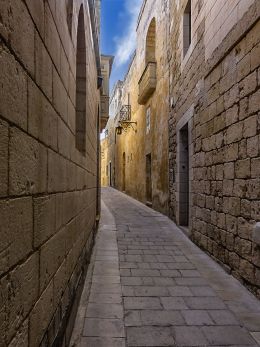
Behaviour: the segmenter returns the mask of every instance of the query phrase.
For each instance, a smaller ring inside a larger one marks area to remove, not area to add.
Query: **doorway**
[[[125,178],[126,174],[126,156],[124,151],[123,156],[123,171],[122,176],[123,174],[122,181],[122,191],[125,191],[126,189],[126,176]]]
[[[151,205],[152,203],[152,169],[151,154],[147,154],[146,157],[146,200],[148,205]]]
[[[109,185],[111,188],[112,184],[112,164],[110,160],[109,165]]]
[[[180,130],[179,139],[179,224],[182,226],[189,226],[189,191],[190,193],[189,184],[189,136],[188,123]]]

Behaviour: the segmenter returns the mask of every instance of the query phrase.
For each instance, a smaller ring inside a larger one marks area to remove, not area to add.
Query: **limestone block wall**
[[[172,50],[170,92],[175,101],[169,118],[170,138],[170,216],[179,223],[180,207],[178,196],[180,184],[176,178],[180,173],[178,130],[188,122],[189,130],[190,171],[189,178],[190,184],[189,221],[188,226],[191,237],[195,242],[223,264],[258,296],[260,283],[260,248],[252,239],[253,228],[260,218],[260,123],[260,77],[259,73],[260,59],[259,43],[260,39],[260,1],[248,1],[249,6],[244,6],[244,11],[237,16],[231,28],[225,31],[225,35],[209,56],[209,51],[214,49],[208,47],[208,32],[217,33],[222,27],[222,21],[209,24],[205,10],[210,2],[193,1],[192,27],[193,41],[186,57],[182,57],[182,47],[179,39],[179,29],[182,24],[182,13],[187,1],[180,1],[178,6],[171,6],[171,16],[178,24],[172,30]],[[235,0],[232,9],[225,9],[230,13],[239,9],[244,2],[239,1],[236,8]],[[222,11],[221,1],[215,3],[215,12]]]
[[[89,256],[96,222],[97,190],[97,121],[99,98],[97,87],[97,71],[88,1],[77,0],[72,3],[68,1],[18,0],[0,0],[0,222],[0,346],[51,346],[57,338],[67,346],[69,335],[69,313]],[[87,75],[86,122],[86,150],[84,155],[75,148],[76,68],[77,28],[79,8],[83,5],[85,27]],[[62,340],[60,333],[64,332],[67,325],[66,339]]]
[[[101,185],[102,187],[106,187],[109,185],[108,182],[108,166],[109,162],[108,157],[108,140],[109,139],[105,138],[101,140]]]
[[[147,202],[146,172],[146,156],[151,154],[151,165],[152,197],[150,202],[153,208],[167,214],[168,210],[168,125],[169,101],[168,96],[169,78],[169,74],[167,58],[168,36],[168,6],[166,1],[160,0],[155,1],[144,1],[137,25],[137,32],[136,53],[130,65],[122,86],[122,97],[121,101],[122,105],[126,105],[130,103],[132,121],[137,122],[137,126],[132,129],[130,128],[121,135],[116,137],[115,156],[115,185],[117,189],[124,190],[128,194],[145,203]],[[152,95],[146,100],[146,104],[142,105],[138,103],[139,81],[145,69],[149,59],[156,60],[157,64],[156,72],[157,78],[156,88]],[[150,107],[150,130],[147,131],[146,113]],[[152,55],[150,49],[154,44]],[[151,35],[148,32],[152,26]],[[146,38],[148,39],[146,48]]]

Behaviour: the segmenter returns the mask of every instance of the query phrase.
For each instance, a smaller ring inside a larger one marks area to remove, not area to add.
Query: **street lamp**
[[[123,127],[120,125],[116,127],[116,133],[117,135],[121,135],[123,130]]]

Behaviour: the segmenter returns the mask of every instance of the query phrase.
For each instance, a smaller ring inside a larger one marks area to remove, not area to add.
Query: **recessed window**
[[[191,44],[191,0],[188,0],[188,2],[184,11],[183,20],[183,56],[185,56]]]
[[[151,110],[149,106],[146,111],[146,133],[147,135],[150,131],[151,127]]]
[[[78,23],[77,40],[77,45],[76,68],[76,148],[84,155],[86,151],[86,53],[85,30],[84,15],[83,8],[82,4],[79,13]]]

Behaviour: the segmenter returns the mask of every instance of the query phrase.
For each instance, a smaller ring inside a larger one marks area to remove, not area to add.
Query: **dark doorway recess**
[[[148,205],[151,205],[152,203],[152,167],[151,154],[147,154],[146,157],[146,200]]]
[[[123,170],[122,185],[122,190],[125,191],[126,189],[126,156],[124,151],[123,156]]]
[[[179,147],[180,145],[179,154],[179,224],[183,226],[189,226],[189,142],[188,123],[180,130],[180,140]]]

